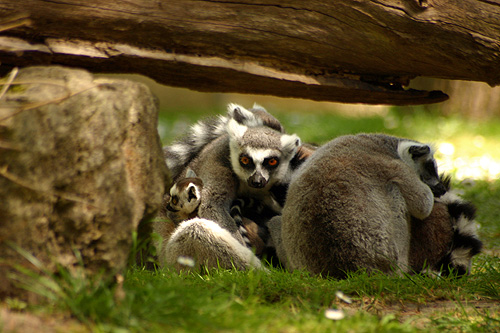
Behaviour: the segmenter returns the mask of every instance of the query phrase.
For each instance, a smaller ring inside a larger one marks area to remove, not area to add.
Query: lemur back
[[[205,268],[221,268],[230,269],[235,268],[241,270],[250,269],[252,268],[265,270],[260,261],[250,249],[243,245],[237,240],[225,229],[213,221],[201,218],[195,218],[183,222],[177,227],[160,252],[160,264],[170,266],[175,268],[179,271],[186,270],[192,270],[200,272]],[[192,264],[186,265],[182,259],[188,259]]]
[[[431,187],[437,192],[442,192],[437,170],[420,166],[434,161],[430,147],[417,142],[384,135],[372,134],[339,137],[319,148],[293,176],[282,215],[281,240],[288,264],[293,269],[306,269],[312,272],[344,277],[347,271],[355,271],[361,268],[391,272],[396,265],[405,271],[409,270],[409,249],[410,245],[409,216],[424,219],[429,216],[433,207],[434,198]]]

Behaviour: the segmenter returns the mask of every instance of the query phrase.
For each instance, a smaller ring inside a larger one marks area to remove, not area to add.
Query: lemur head
[[[186,178],[183,178],[173,185],[170,190],[170,197],[166,208],[171,212],[181,215],[189,216],[192,213],[197,209],[201,201],[201,192],[203,185],[201,178],[198,178],[194,172],[189,168],[186,174]]]
[[[433,156],[433,151],[429,145],[424,144],[408,140],[404,140],[399,142],[397,150],[400,157],[403,161],[413,168],[423,182],[429,186],[435,197],[439,197],[446,192],[446,188],[438,174],[436,161]]]
[[[298,136],[294,134],[290,135],[281,133],[269,127],[264,126],[254,127],[248,127],[239,123],[234,117],[228,122],[227,129],[230,139],[230,157],[233,170],[240,179],[246,182],[249,187],[259,189],[268,189],[275,183],[283,180],[287,175],[289,162],[295,154],[301,142]]]

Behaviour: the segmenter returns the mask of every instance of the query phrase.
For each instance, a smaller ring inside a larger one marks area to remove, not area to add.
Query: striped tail
[[[478,226],[475,221],[476,209],[471,203],[463,200],[452,193],[448,192],[438,199],[447,205],[454,232],[451,246],[447,254],[441,260],[437,266],[441,268],[442,275],[448,275],[453,271],[458,275],[464,275],[470,272],[471,261],[472,257],[480,253],[482,248],[482,243],[478,236],[477,230]]]
[[[224,116],[220,116],[216,117],[208,118],[199,121],[190,127],[189,132],[182,138],[169,145],[164,147],[164,152],[167,166],[171,172],[173,179],[176,179],[185,168],[203,149],[208,144],[226,133],[226,125],[228,118]]]

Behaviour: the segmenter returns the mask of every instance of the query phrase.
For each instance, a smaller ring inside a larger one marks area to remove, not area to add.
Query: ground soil
[[[76,320],[60,314],[37,314],[29,312],[9,310],[5,305],[0,305],[0,331],[6,333],[12,333],[16,332],[23,333],[28,332],[47,333],[66,332],[79,333],[90,332],[91,330]]]

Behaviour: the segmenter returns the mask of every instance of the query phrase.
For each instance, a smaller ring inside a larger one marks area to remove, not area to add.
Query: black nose
[[[259,173],[255,173],[247,181],[249,186],[255,188],[262,188],[266,186],[267,184],[267,180]]]

